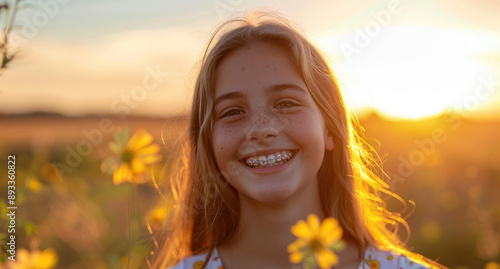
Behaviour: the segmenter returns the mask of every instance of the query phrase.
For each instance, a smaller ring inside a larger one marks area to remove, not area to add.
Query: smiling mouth
[[[242,160],[248,167],[255,168],[264,168],[271,167],[286,163],[287,162],[293,157],[295,153],[292,151],[284,150],[286,151],[277,152],[273,154],[267,155],[253,156]]]

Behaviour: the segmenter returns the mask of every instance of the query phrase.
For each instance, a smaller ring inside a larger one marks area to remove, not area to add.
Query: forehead
[[[300,84],[305,86],[301,75],[290,56],[284,49],[272,44],[260,42],[239,49],[231,53],[223,59],[216,70],[215,85],[215,96],[231,91],[255,89],[257,87],[264,87],[273,84],[278,84],[291,83]]]

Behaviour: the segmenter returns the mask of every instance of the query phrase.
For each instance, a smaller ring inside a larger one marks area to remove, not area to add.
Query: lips
[[[276,151],[270,154],[256,154],[252,156],[239,160],[244,163],[249,167],[254,168],[267,168],[286,163],[294,156],[295,152],[291,150],[285,150],[281,151]]]

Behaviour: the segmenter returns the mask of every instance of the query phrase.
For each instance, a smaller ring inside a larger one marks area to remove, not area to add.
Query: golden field
[[[57,268],[135,268],[144,263],[154,246],[146,223],[151,225],[151,232],[156,231],[158,218],[152,209],[164,206],[161,216],[168,215],[169,209],[168,173],[171,168],[161,163],[154,166],[153,173],[167,200],[163,200],[151,181],[133,188],[125,184],[114,186],[111,176],[100,171],[101,160],[110,154],[108,143],[112,138],[112,132],[120,126],[128,126],[133,131],[143,127],[152,134],[155,142],[161,146],[164,161],[172,157],[171,144],[187,127],[185,118],[163,118],[95,116],[75,117],[39,113],[23,115],[0,115],[0,154],[2,162],[6,163],[8,154],[16,154],[17,249],[24,248],[54,249],[58,258]],[[407,202],[408,210],[402,215],[414,210],[407,220],[411,229],[411,235],[408,244],[413,250],[452,268],[483,268],[489,262],[500,263],[500,123],[472,121],[459,114],[450,114],[431,119],[416,121],[387,121],[374,114],[360,121],[366,132],[366,140],[376,149],[382,160],[385,172],[391,179],[385,178],[393,190]],[[399,202],[388,200],[391,210],[398,211],[403,208]],[[2,177],[7,174],[6,165],[0,165]],[[7,191],[1,191],[2,200],[7,202]],[[1,181],[2,190],[6,190],[6,180]],[[2,212],[2,225],[8,224]],[[130,192],[135,194],[130,201]],[[412,206],[410,199],[417,205]]]

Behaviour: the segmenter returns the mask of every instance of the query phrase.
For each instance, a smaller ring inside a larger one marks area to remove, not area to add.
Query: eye
[[[243,113],[243,111],[239,109],[234,108],[230,108],[228,109],[227,109],[223,111],[221,116],[219,117],[222,118],[230,116],[239,114]]]
[[[277,107],[279,108],[283,108],[285,109],[289,108],[300,105],[297,102],[289,100],[285,100],[283,101],[278,103]]]

